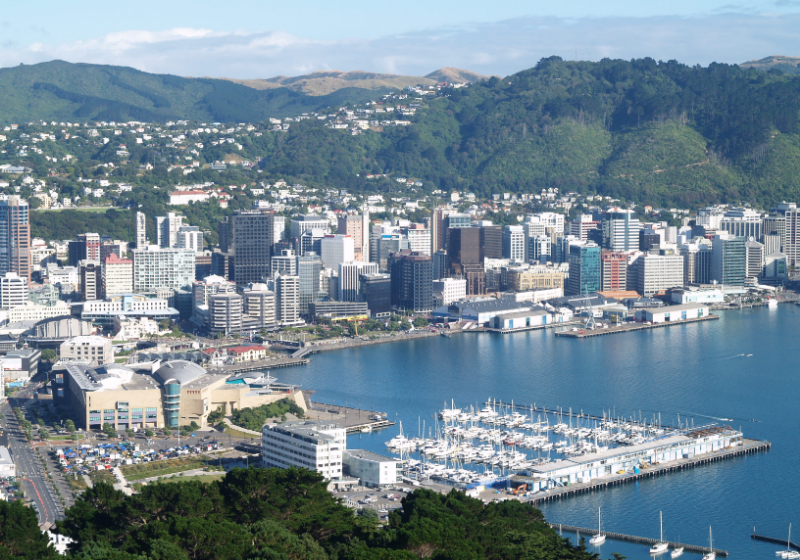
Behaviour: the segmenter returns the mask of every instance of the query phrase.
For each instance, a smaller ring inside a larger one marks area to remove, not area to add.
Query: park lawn
[[[197,475],[182,477],[172,477],[163,479],[158,482],[164,483],[170,483],[194,481],[199,481],[204,483],[208,483],[221,480],[226,476],[226,473],[217,473],[219,474],[207,475]]]
[[[262,435],[251,434],[230,428],[226,428],[224,432],[226,434],[236,437],[254,439],[260,439]]]
[[[207,464],[205,460],[194,457],[184,457],[157,461],[135,465],[125,465],[120,468],[126,478],[131,481],[177,473],[206,467]]]

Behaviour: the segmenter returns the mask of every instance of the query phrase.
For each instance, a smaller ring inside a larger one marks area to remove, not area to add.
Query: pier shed
[[[546,325],[552,321],[548,312],[543,308],[539,307],[524,311],[505,313],[499,314],[492,318],[489,323],[491,328],[498,329],[511,329]]]
[[[655,323],[659,323],[696,318],[709,317],[709,306],[701,304],[685,304],[659,308],[649,308],[636,310],[635,317],[637,321],[643,321]]]
[[[640,444],[613,448],[595,453],[577,456],[533,467],[524,473],[532,479],[532,491],[538,491],[553,487],[585,482],[626,472],[634,471],[641,466],[692,458],[736,446],[742,444],[742,433],[728,426],[722,427],[711,427],[678,435],[673,435]]]

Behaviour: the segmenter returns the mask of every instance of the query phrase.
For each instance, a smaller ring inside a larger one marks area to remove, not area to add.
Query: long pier
[[[643,537],[612,532],[602,532],[608,539],[652,546],[660,542],[658,539]],[[599,532],[595,529],[591,529],[552,523],[550,525],[553,529],[573,533],[587,534],[593,536]],[[688,552],[694,552],[703,554],[709,551],[708,547],[675,542],[666,541],[671,549],[679,548],[683,548]],[[728,557],[728,551],[721,549],[713,549],[717,556],[724,557]]]
[[[761,541],[783,546],[786,545],[788,549],[789,547],[797,551],[800,551],[800,545],[786,539],[781,539],[760,535],[759,535],[754,532],[750,537],[754,540]]]
[[[684,470],[733,458],[771,450],[771,442],[758,440],[744,439],[742,445],[721,451],[712,452],[686,459],[682,458],[674,461],[667,462],[641,469],[639,473],[628,473],[595,479],[589,482],[572,484],[568,486],[547,490],[541,495],[536,496],[530,501],[535,505],[539,503],[553,501],[609,488],[615,486]]]
[[[580,339],[598,336],[622,333],[641,330],[659,328],[719,319],[718,315],[711,314],[704,317],[682,319],[649,324],[645,323],[628,323],[606,328],[596,328],[593,330],[586,329],[563,331],[558,331],[554,334],[557,336]]]

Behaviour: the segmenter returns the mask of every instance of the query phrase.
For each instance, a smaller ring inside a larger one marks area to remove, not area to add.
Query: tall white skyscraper
[[[144,248],[148,245],[146,227],[146,215],[142,212],[136,212],[136,248]]]
[[[168,212],[167,216],[157,217],[156,221],[157,245],[164,248],[173,248],[178,246],[178,233],[183,224],[183,216]]]
[[[184,249],[190,249],[198,253],[202,253],[203,249],[203,235],[198,226],[181,226],[177,234],[177,248]]]
[[[525,243],[526,237],[524,229],[522,225],[506,225],[503,231],[503,244],[502,253],[504,258],[519,262],[524,262],[526,250]]]
[[[337,300],[342,301],[360,301],[360,276],[368,274],[377,274],[379,271],[377,263],[368,263],[355,261],[347,263],[341,263],[338,268],[339,275]]]
[[[352,236],[348,235],[335,234],[333,235],[326,235],[321,242],[321,259],[324,267],[327,268],[337,269],[339,264],[347,262],[351,262],[355,260],[354,240]]]

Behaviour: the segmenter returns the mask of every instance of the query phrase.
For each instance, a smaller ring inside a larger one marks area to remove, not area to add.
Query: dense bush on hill
[[[273,403],[253,408],[236,409],[232,414],[232,418],[234,425],[256,431],[261,431],[266,420],[272,418],[279,418],[289,413],[302,418],[305,412],[292,400],[285,398]]]
[[[420,489],[403,500],[402,510],[390,513],[388,525],[380,530],[374,517],[356,516],[327,491],[321,475],[304,469],[250,469],[235,469],[221,481],[205,484],[197,481],[147,485],[137,494],[129,497],[103,483],[85,491],[58,525],[58,531],[76,540],[67,556],[75,559],[151,560],[350,560],[477,559],[598,560],[582,546],[573,547],[548,526],[539,510],[514,500],[486,505],[455,490],[446,496]],[[0,550],[13,554],[29,541],[25,534],[38,532],[32,516],[24,534],[7,532],[0,544]],[[49,557],[40,551],[38,558]]]

